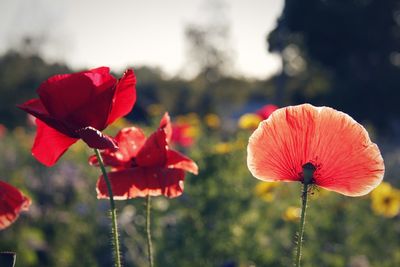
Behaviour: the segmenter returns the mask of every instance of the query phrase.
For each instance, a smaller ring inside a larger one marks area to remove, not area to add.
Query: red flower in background
[[[7,128],[2,124],[0,124],[0,138],[3,138],[7,133]]]
[[[169,115],[166,113],[162,119],[158,130],[147,139],[140,128],[134,127],[125,128],[120,131],[115,138],[118,142],[119,148],[116,152],[109,149],[101,152],[105,165],[113,167],[112,171],[108,173],[112,186],[115,199],[128,199],[138,197],[144,197],[148,195],[155,196],[162,195],[172,198],[181,195],[183,191],[183,183],[186,171],[196,174],[198,173],[198,167],[191,159],[176,151],[169,149],[168,144],[171,138],[171,127]],[[101,176],[97,183],[98,198],[109,198],[108,191],[103,177]],[[89,158],[90,165],[98,164],[95,156]]]
[[[41,84],[37,91],[39,98],[28,101],[18,107],[36,117],[37,131],[32,153],[40,162],[48,166],[53,165],[59,158],[72,144],[81,138],[90,148],[107,149],[117,149],[117,144],[113,139],[100,132],[114,121],[130,112],[136,100],[135,85],[136,79],[132,70],[127,70],[119,81],[109,74],[109,68],[103,67],[95,69],[71,74],[63,74],[53,76]]]
[[[7,227],[11,224],[17,219],[19,215],[22,210],[27,210],[29,207],[31,202],[29,198],[25,196],[16,188],[0,180],[0,230],[1,230]]]
[[[268,104],[266,105],[265,105],[261,108],[255,112],[258,115],[264,120],[268,118],[274,111],[278,109],[278,106],[272,104]]]
[[[188,123],[177,123],[172,125],[172,131],[171,142],[175,144],[179,145],[183,147],[189,147],[193,145],[195,140],[194,141],[193,130],[193,126]]]
[[[378,147],[370,140],[367,131],[353,119],[346,114],[327,107],[317,107],[307,104],[279,109],[273,113],[270,118],[262,122],[249,139],[247,163],[252,174],[259,179],[266,181],[303,181],[302,167],[307,163],[311,163],[315,169],[313,183],[323,188],[350,196],[359,196],[367,194],[382,181],[384,173],[384,163]]]

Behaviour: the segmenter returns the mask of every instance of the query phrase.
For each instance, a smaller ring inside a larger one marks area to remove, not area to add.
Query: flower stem
[[[148,258],[149,266],[152,267],[154,266],[153,257],[152,245],[151,236],[150,222],[151,208],[151,196],[149,195],[147,195],[146,202],[146,231],[147,235],[148,253]]]
[[[298,233],[297,248],[295,265],[296,267],[300,267],[302,245],[303,239],[305,221],[306,211],[307,206],[308,184],[304,182],[303,186],[302,197],[302,205],[300,223]]]
[[[295,265],[296,267],[300,267],[301,253],[301,251],[303,244],[304,225],[306,221],[307,198],[308,194],[308,186],[314,182],[314,173],[316,169],[314,165],[311,163],[307,163],[303,165],[303,191],[301,194],[301,213],[299,229],[297,244],[297,249]]]
[[[300,267],[302,248],[304,229],[306,213],[307,204],[308,192],[309,185],[313,183],[313,178],[314,172],[316,168],[310,163],[306,163],[303,167],[303,179],[302,200],[302,204],[301,215],[298,233],[297,247],[295,263],[295,267]]]
[[[112,222],[112,229],[113,243],[114,253],[115,263],[115,267],[121,267],[121,258],[120,254],[119,237],[118,232],[117,215],[114,200],[112,188],[111,183],[108,177],[104,164],[102,157],[98,150],[99,149],[94,149],[96,155],[105,181],[107,186],[110,202],[110,210]]]

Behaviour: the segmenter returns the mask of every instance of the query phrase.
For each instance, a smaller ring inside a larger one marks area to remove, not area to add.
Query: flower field
[[[199,165],[199,176],[187,175],[183,195],[177,198],[153,197],[152,225],[154,256],[157,266],[290,266],[294,255],[295,239],[299,218],[301,184],[262,182],[252,177],[246,166],[246,144],[252,130],[237,128],[227,139],[221,124],[210,127],[204,117],[189,114],[179,117],[178,121],[185,120],[192,129],[193,145],[188,147],[175,144],[175,148],[189,155]],[[19,127],[12,131],[5,131],[0,143],[3,154],[1,172],[6,181],[18,187],[33,199],[29,212],[23,212],[17,222],[1,233],[0,251],[13,250],[17,253],[17,266],[111,266],[109,219],[107,215],[108,204],[107,200],[97,200],[95,188],[99,170],[88,166],[88,158],[92,153],[81,140],[69,150],[61,161],[52,168],[45,168],[26,152],[31,146],[35,133],[35,127]],[[303,253],[303,266],[397,266],[400,262],[399,215],[400,203],[399,196],[390,167],[395,165],[400,152],[388,147],[387,154],[384,145],[382,149],[388,171],[385,181],[369,195],[359,198],[351,198],[317,188],[310,196]],[[145,198],[117,201],[123,260],[127,266],[147,266],[145,224]],[[119,120],[105,131],[111,135],[115,135],[120,127],[131,126],[132,122]],[[152,124],[140,125],[148,134],[156,127],[162,116],[162,112],[153,115]]]

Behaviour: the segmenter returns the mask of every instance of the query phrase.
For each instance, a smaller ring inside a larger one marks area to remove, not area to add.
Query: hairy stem
[[[154,266],[153,257],[152,245],[151,236],[150,220],[151,210],[151,197],[149,194],[146,199],[146,230],[147,236],[148,254],[148,258],[149,266],[152,267]]]
[[[307,201],[309,185],[313,184],[313,178],[314,172],[316,169],[314,165],[310,163],[306,163],[303,167],[303,179],[302,200],[302,204],[301,215],[298,233],[297,248],[296,252],[295,265],[296,267],[300,267],[301,258],[302,250],[303,237],[304,233],[304,228],[306,215]]]
[[[98,150],[99,149],[94,149],[96,155],[105,181],[107,186],[109,196],[110,204],[110,211],[112,223],[112,232],[113,240],[112,240],[114,251],[115,267],[121,267],[121,259],[120,252],[119,237],[118,232],[117,215],[113,194],[111,183],[108,177],[104,164],[102,157]]]
[[[304,182],[303,186],[302,197],[302,205],[300,223],[298,233],[297,247],[295,265],[296,267],[300,267],[302,245],[303,241],[304,228],[307,204],[308,188],[308,184]]]

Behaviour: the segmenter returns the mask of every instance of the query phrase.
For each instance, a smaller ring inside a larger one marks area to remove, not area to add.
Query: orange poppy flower
[[[382,182],[384,171],[384,162],[377,145],[371,142],[367,132],[363,127],[348,115],[328,107],[315,107],[309,104],[280,108],[272,114],[267,120],[263,121],[249,139],[247,163],[250,171],[256,178],[266,181],[303,181],[303,166],[307,163],[311,163],[315,168],[312,183],[328,190],[334,191],[349,196],[360,196],[368,193]]]

